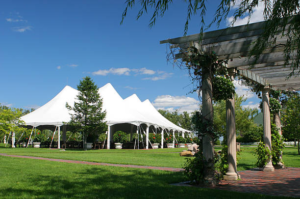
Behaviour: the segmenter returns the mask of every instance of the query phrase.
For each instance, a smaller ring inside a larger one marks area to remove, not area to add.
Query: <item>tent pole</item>
[[[33,127],[29,138],[27,144],[26,148],[28,148],[29,143],[31,138],[32,132],[33,134],[33,128],[35,127]]]
[[[162,129],[161,134],[161,147],[163,150],[164,146],[163,147],[164,142],[163,144],[164,138],[164,129]]]
[[[111,128],[110,127],[112,126],[108,125],[108,129],[107,142],[107,149],[110,149],[110,145],[111,133]]]
[[[49,148],[51,148],[52,143],[54,139],[55,134],[57,126],[55,126],[55,131],[53,133],[52,138],[50,143]]]
[[[138,150],[139,148],[139,137],[140,131],[139,133],[140,129],[140,124],[138,127],[138,131],[137,129],[138,133]]]
[[[58,143],[57,148],[60,149],[60,126],[57,126],[58,130]]]
[[[147,125],[146,132],[146,149],[150,148],[149,147],[149,125]]]
[[[17,142],[19,142],[22,137],[23,137],[24,131],[23,132],[19,138]]]

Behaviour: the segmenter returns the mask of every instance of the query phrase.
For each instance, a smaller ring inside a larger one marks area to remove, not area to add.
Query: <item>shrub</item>
[[[187,137],[186,139],[186,143],[192,143],[193,142],[193,138]]]
[[[98,142],[104,142],[106,139],[106,134],[105,133],[101,133],[99,136],[98,140],[100,141]]]
[[[186,139],[181,136],[179,136],[177,140],[179,144],[180,143],[186,143]]]
[[[263,140],[263,128],[261,125],[258,127],[254,127],[250,128],[250,130],[248,132],[244,133],[243,140],[245,142],[260,142],[258,141]]]
[[[160,142],[159,135],[158,134],[150,133],[149,134],[149,139],[151,143],[159,143]]]
[[[167,143],[173,143],[173,137],[171,133],[169,136],[165,137],[166,144]]]
[[[257,159],[256,166],[261,168],[265,166],[269,160],[271,155],[271,152],[268,147],[266,147],[264,143],[261,142],[260,141],[256,150],[256,153],[258,157]]]
[[[221,143],[219,139],[217,139],[214,144],[217,145],[221,145]]]
[[[126,140],[126,135],[128,135],[124,132],[122,131],[118,131],[114,133],[113,137],[113,141],[116,143],[124,143]]]
[[[35,137],[34,136],[33,142],[43,142],[45,140],[45,136],[43,135],[39,132],[38,131]]]
[[[193,139],[193,143],[199,144],[199,142],[200,142],[198,137],[194,137]]]

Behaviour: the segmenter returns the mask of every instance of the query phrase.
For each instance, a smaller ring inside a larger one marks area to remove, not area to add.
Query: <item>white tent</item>
[[[149,100],[142,102],[140,100],[135,94],[123,100],[110,83],[109,83],[99,89],[98,91],[103,101],[103,108],[106,112],[106,116],[105,120],[108,125],[108,143],[110,143],[110,138],[113,132],[111,130],[115,125],[126,124],[135,125],[137,130],[140,125],[146,125],[146,147],[148,150],[148,138],[150,125],[156,130],[158,129],[162,132],[165,130],[176,132],[191,132],[174,124],[162,116],[153,106]],[[69,122],[71,118],[70,116],[70,112],[66,107],[66,103],[73,106],[77,95],[80,92],[66,85],[63,90],[51,100],[47,103],[33,112],[26,115],[20,118],[25,122],[26,125],[34,127],[49,126],[54,126],[58,127],[58,133],[60,137],[60,127]]]

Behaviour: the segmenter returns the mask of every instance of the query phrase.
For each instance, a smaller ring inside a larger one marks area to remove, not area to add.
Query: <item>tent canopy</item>
[[[105,120],[108,125],[112,125],[126,123],[132,124],[138,126],[141,124],[145,124],[148,126],[152,125],[156,128],[166,129],[181,132],[191,132],[174,124],[162,116],[153,106],[149,100],[141,102],[137,95],[135,94],[123,100],[121,97],[110,83],[109,83],[99,89],[98,91],[103,101],[103,108],[106,112],[106,116]],[[48,125],[61,126],[69,122],[71,118],[70,113],[71,113],[66,107],[66,103],[73,106],[79,92],[79,91],[69,86],[65,86],[63,90],[54,97],[54,98],[44,105],[36,110],[20,118],[26,123],[24,124],[35,127]]]

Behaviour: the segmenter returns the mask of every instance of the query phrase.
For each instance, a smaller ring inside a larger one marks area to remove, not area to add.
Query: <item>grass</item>
[[[183,149],[178,148],[172,149],[139,150],[90,150],[86,151],[78,150],[68,150],[64,151],[55,149],[41,148],[42,149],[28,148],[4,148],[0,146],[0,153],[31,156],[40,157],[62,159],[75,160],[95,162],[110,163],[119,164],[126,164],[148,166],[154,166],[167,167],[182,168],[185,162],[185,157],[180,157],[179,154]],[[242,150],[240,154],[237,158],[238,160],[238,164],[237,168],[239,172],[240,171],[255,168],[256,159],[255,152],[256,147],[241,147]],[[297,147],[289,147],[284,149],[283,156],[283,161],[287,167],[300,167],[300,159],[297,153]],[[220,150],[220,147],[216,147],[215,150]]]
[[[241,198],[245,199],[252,198],[264,199],[275,198],[280,198],[270,196],[246,193],[240,193],[208,189],[197,187],[172,186],[170,183],[179,182],[184,180],[182,173],[175,173],[171,172],[142,169],[136,169],[115,167],[72,164],[39,160],[26,159],[0,156],[0,174],[1,178],[0,183],[0,198],[157,198],[200,198],[232,198],[230,199]]]

